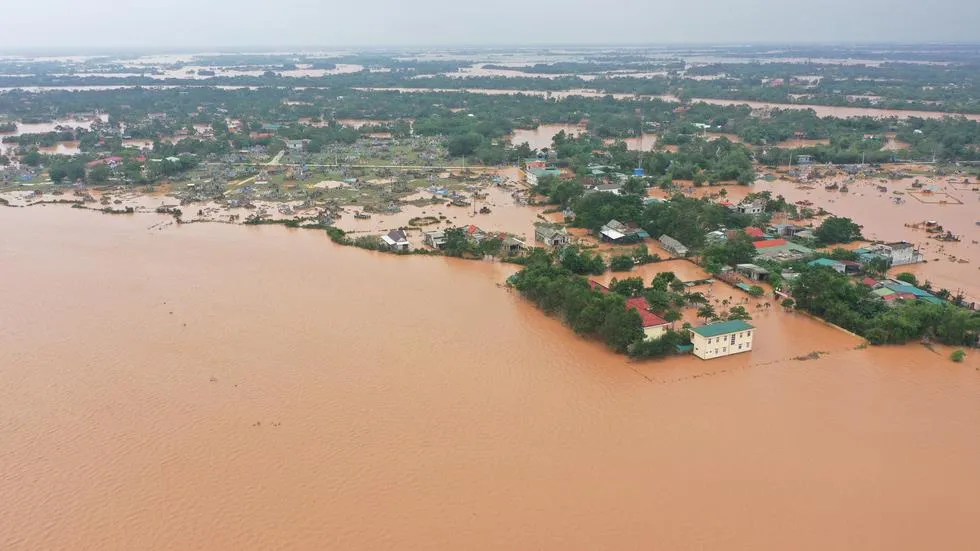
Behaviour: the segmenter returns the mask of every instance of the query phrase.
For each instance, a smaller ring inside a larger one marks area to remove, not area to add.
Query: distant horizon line
[[[274,45],[147,47],[119,46],[61,47],[0,47],[0,56],[31,55],[58,56],[86,56],[134,54],[204,54],[208,53],[231,54],[307,53],[330,51],[380,51],[411,52],[440,50],[445,51],[506,51],[568,49],[590,50],[613,49],[676,49],[680,48],[747,49],[764,47],[789,49],[811,47],[863,48],[884,47],[980,47],[980,41],[967,42],[959,41],[917,41],[913,42],[893,41],[815,41],[809,42],[755,41],[751,42],[674,42],[652,43],[536,43],[514,44],[491,43],[477,44],[409,44],[374,45],[362,44],[340,45]]]

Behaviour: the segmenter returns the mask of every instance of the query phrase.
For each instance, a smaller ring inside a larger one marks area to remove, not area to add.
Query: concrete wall
[[[666,332],[669,326],[667,325],[663,325],[659,326],[653,326],[644,328],[645,338],[648,340],[658,339],[663,336]]]

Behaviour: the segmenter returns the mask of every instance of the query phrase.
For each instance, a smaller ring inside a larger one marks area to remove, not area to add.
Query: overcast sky
[[[0,0],[0,50],[123,48],[183,50],[218,47],[445,45],[601,44],[820,42],[974,42],[980,40],[980,0],[588,0],[347,0],[165,0],[158,2],[127,0]]]

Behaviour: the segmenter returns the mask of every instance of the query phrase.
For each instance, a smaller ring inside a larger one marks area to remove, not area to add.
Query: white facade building
[[[702,359],[711,359],[751,351],[754,335],[754,327],[743,320],[731,320],[733,321],[718,322],[691,329],[691,338],[694,355]]]

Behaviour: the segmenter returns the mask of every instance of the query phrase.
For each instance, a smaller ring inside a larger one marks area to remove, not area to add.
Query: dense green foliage
[[[951,345],[974,345],[980,333],[980,313],[960,308],[951,304],[934,304],[918,301],[900,301],[891,307],[872,294],[870,288],[855,284],[847,277],[828,268],[818,267],[805,270],[793,283],[792,288],[796,306],[828,321],[865,337],[874,344],[898,344],[921,338],[927,338]]]
[[[643,284],[639,278],[629,278],[613,284],[609,293],[604,293],[591,289],[586,279],[572,272],[560,264],[554,264],[548,256],[538,255],[511,279],[512,285],[545,312],[559,317],[580,335],[600,340],[617,352],[628,353],[635,358],[654,358],[676,353],[676,346],[688,341],[680,334],[669,330],[661,339],[645,340],[639,314],[633,309],[626,310],[625,297],[637,295]],[[667,319],[676,321],[680,316],[672,315]]]
[[[703,250],[702,257],[703,261],[709,272],[716,273],[721,266],[734,266],[738,264],[751,263],[757,254],[752,238],[743,232],[736,232],[725,241],[720,243],[710,245]]]
[[[623,255],[615,255],[610,260],[610,270],[616,272],[621,272],[630,271],[634,265],[633,259],[632,255],[627,254]]]
[[[617,293],[604,294],[590,289],[586,280],[563,267],[549,262],[539,262],[526,267],[513,278],[513,285],[526,297],[547,313],[560,316],[572,328],[581,335],[599,339],[618,352],[626,352],[630,344],[642,340],[644,336],[639,315],[635,311],[625,309],[625,299]]]
[[[573,245],[564,248],[560,253],[561,257],[561,265],[573,273],[580,275],[600,275],[605,272],[606,268],[605,263],[600,255],[586,250],[582,250],[578,247]]]
[[[828,244],[847,243],[861,239],[861,227],[849,218],[832,216],[824,220],[821,224],[814,232],[815,237],[823,244]]]

